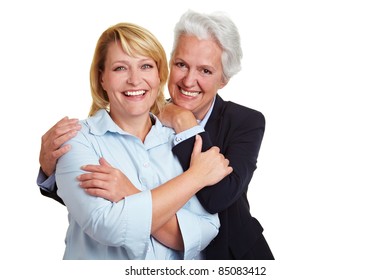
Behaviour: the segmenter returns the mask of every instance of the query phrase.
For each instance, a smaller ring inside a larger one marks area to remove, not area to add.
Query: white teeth
[[[184,95],[194,97],[200,94],[200,92],[189,92],[182,89],[180,89],[181,93]]]
[[[127,91],[123,93],[127,96],[134,96],[143,95],[145,92],[145,90],[140,90],[138,91]]]

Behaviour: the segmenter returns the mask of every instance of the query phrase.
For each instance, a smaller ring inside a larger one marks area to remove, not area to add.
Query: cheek
[[[221,82],[220,83],[221,79],[219,77],[218,79],[214,79],[209,81],[207,81],[207,87],[208,91],[214,94],[217,93],[220,88]]]
[[[215,92],[215,90],[216,92],[215,87],[216,89],[214,81],[210,80],[198,80],[199,86],[201,87],[202,91],[208,94],[211,94]]]
[[[173,70],[170,72],[169,81],[170,84],[174,84],[178,82],[178,81],[183,78],[181,77],[185,75],[180,71],[176,69],[177,70]]]
[[[153,77],[151,78],[149,83],[152,90],[156,92],[157,93],[158,93],[160,86],[160,80],[158,76],[157,77]]]
[[[101,79],[101,85],[106,92],[108,92],[112,90],[115,86],[115,85],[119,83],[119,81],[115,81],[115,78],[109,75],[103,75]]]

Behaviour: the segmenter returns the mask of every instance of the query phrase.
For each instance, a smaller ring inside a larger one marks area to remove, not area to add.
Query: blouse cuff
[[[205,131],[203,127],[199,125],[196,125],[196,126],[181,132],[175,135],[174,140],[174,145],[176,145],[192,137]]]

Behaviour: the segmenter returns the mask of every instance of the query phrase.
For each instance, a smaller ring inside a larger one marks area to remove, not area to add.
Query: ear
[[[103,89],[105,90],[104,82],[103,77],[103,73],[100,69],[99,71],[99,82]]]
[[[228,84],[229,80],[224,78],[223,78],[220,84],[219,89],[222,89],[223,88]]]

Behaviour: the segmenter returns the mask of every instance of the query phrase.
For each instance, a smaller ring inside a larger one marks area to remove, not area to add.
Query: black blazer
[[[226,102],[217,94],[213,110],[205,128],[206,132],[201,134],[203,141],[203,151],[213,146],[218,146],[221,152],[229,161],[234,170],[231,174],[214,186],[204,188],[197,195],[198,199],[206,210],[211,213],[218,213],[221,224],[219,233],[206,249],[206,259],[273,259],[272,253],[262,234],[263,229],[257,219],[251,216],[247,195],[248,186],[254,173],[265,127],[265,120],[263,114],[255,110],[230,102]],[[173,151],[180,161],[184,169],[188,169],[194,141],[194,137],[175,146]]]

